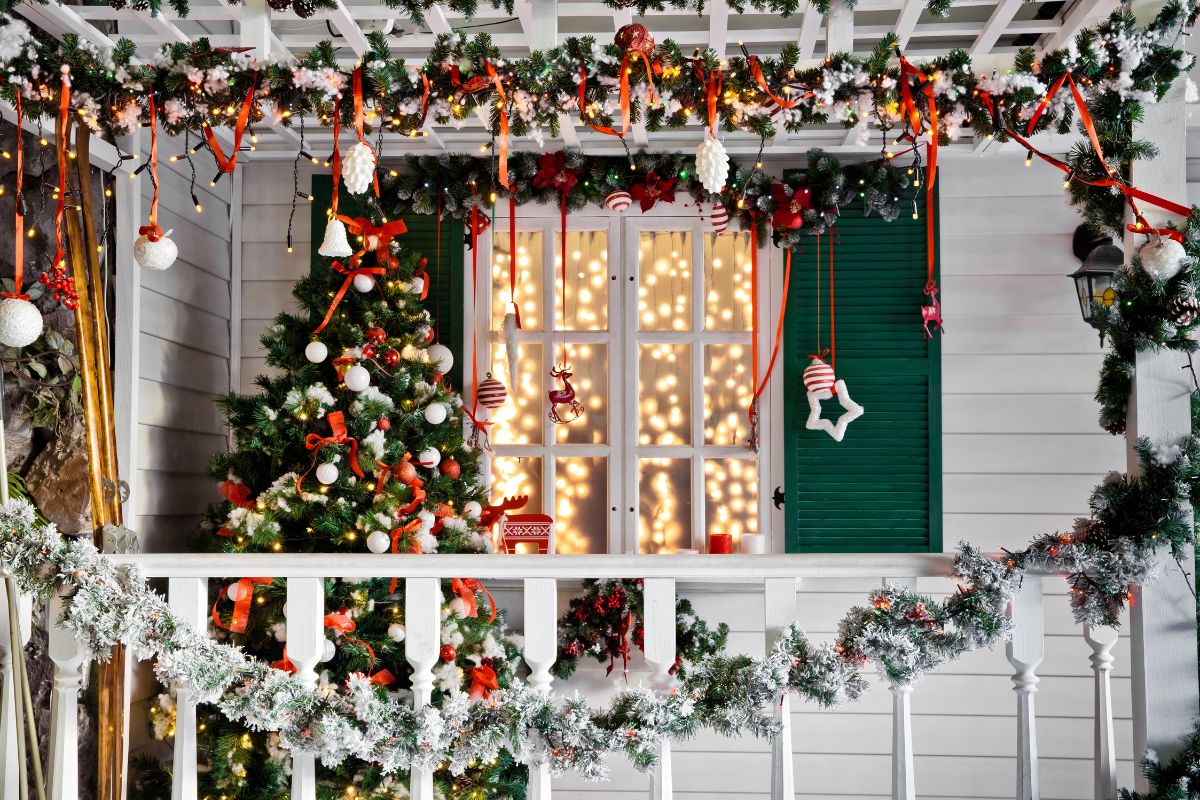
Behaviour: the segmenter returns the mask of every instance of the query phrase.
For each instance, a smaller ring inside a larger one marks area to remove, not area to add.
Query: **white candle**
[[[741,548],[740,552],[743,554],[766,554],[766,542],[764,534],[743,533],[740,538],[741,544]]]

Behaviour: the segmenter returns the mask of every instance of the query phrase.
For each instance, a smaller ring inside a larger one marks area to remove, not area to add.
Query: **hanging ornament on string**
[[[629,192],[621,190],[616,190],[608,195],[605,200],[605,206],[609,209],[618,213],[624,212],[631,204],[633,199]]]
[[[328,348],[323,342],[317,341],[312,341],[305,347],[305,356],[311,363],[321,363],[328,357]]]
[[[724,147],[711,128],[707,128],[702,141],[697,150],[696,157],[696,167],[697,175],[704,189],[711,194],[719,194],[725,186],[729,171],[729,158]]]
[[[156,110],[153,94],[149,100],[151,136],[151,150],[149,166],[154,189],[150,217],[150,224],[139,229],[139,236],[134,245],[134,259],[142,268],[159,271],[168,269],[177,258],[178,248],[169,237],[170,231],[165,234],[157,223],[159,195],[159,183],[157,173],[157,161]]]
[[[849,424],[864,413],[863,407],[851,399],[844,380],[836,378],[836,327],[834,302],[835,294],[834,290],[833,249],[835,233],[831,232],[829,246],[829,311],[831,348],[823,352],[830,354],[830,364],[818,355],[808,356],[813,360],[802,374],[810,410],[806,425],[806,429],[825,431],[836,441],[842,441]],[[835,423],[828,419],[821,419],[821,401],[829,399],[835,394],[844,412]],[[818,347],[820,353],[820,240],[818,235],[816,248],[817,278],[816,282],[817,310],[816,318]]]
[[[515,386],[519,359],[519,331],[521,327],[519,309],[516,299],[516,259],[517,255],[516,238],[516,210],[515,198],[509,198],[509,280],[510,286],[509,297],[510,301],[506,308],[505,315],[502,321],[502,334],[505,345],[505,355],[509,371],[510,383]]]
[[[363,137],[364,117],[362,81],[362,66],[353,71],[352,82],[354,109],[354,126],[359,140],[349,151],[341,166],[341,176],[348,191],[353,195],[363,194],[374,183],[377,197],[379,193],[376,169],[377,155]]]
[[[728,226],[729,220],[729,214],[724,204],[718,201],[712,204],[706,219],[710,231],[718,236],[724,233]]]
[[[655,47],[655,41],[651,33],[644,25],[633,23],[622,26],[617,32],[614,38],[614,43],[623,51],[639,51],[646,54],[653,54]]]
[[[345,225],[338,217],[338,177],[341,172],[341,159],[338,141],[340,132],[340,95],[334,100],[333,119],[333,152],[330,162],[332,166],[333,182],[332,198],[327,225],[322,243],[318,250],[318,254],[327,258],[347,258],[353,255],[354,251],[349,244]]]
[[[1138,249],[1137,255],[1144,270],[1157,280],[1164,281],[1171,279],[1181,271],[1187,256],[1184,246],[1173,238],[1156,235],[1156,237],[1145,243]]]
[[[581,418],[584,414],[584,407],[576,397],[576,392],[568,380],[573,374],[569,365],[551,369],[551,377],[562,381],[562,389],[549,389],[547,394],[551,407],[548,416],[556,424],[568,424]],[[558,405],[566,406],[564,413],[559,413]],[[566,348],[564,344],[564,358]]]
[[[478,390],[478,402],[487,409],[493,410],[501,406],[507,401],[507,388],[489,372],[485,380],[480,383]]]
[[[16,175],[17,201],[15,205],[15,276],[13,293],[4,293],[0,306],[0,342],[10,347],[23,347],[33,343],[42,333],[43,325],[41,314],[30,301],[28,295],[21,294],[23,280],[24,199],[21,195],[23,166],[21,137],[18,130],[17,140]],[[21,92],[15,94],[16,116],[18,127],[22,120]]]

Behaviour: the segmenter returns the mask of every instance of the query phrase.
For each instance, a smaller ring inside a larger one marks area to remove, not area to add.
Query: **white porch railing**
[[[315,686],[323,635],[323,579],[328,576],[403,577],[406,581],[406,648],[417,704],[429,703],[439,646],[441,578],[465,575],[485,579],[522,579],[524,584],[525,653],[532,685],[549,689],[551,668],[556,654],[556,581],[564,578],[645,578],[645,654],[655,688],[668,688],[674,656],[676,579],[758,582],[764,586],[766,645],[797,615],[797,590],[804,578],[875,578],[912,584],[919,577],[947,575],[952,558],[951,554],[735,556],[574,556],[214,555],[167,555],[111,556],[118,563],[138,563],[146,576],[169,578],[169,603],[200,631],[207,627],[207,580],[240,575],[269,575],[288,579],[288,656],[302,681]],[[1014,668],[1017,715],[1017,800],[1039,799],[1034,693],[1043,652],[1042,577],[1028,577],[1010,612],[1018,627],[1006,653]],[[75,735],[81,656],[77,643],[63,631],[51,630],[50,654],[55,664],[49,798],[75,800],[79,791]],[[1081,631],[1095,654],[1091,657],[1095,678],[1095,783],[1097,800],[1112,800],[1116,790],[1110,674],[1115,631]],[[179,688],[174,743],[173,800],[197,799],[196,707],[193,700]],[[916,793],[910,713],[911,688],[893,686],[892,798],[914,800]],[[16,733],[6,612],[0,614],[0,662],[4,668],[3,693],[0,697],[0,765],[4,797],[16,797]],[[771,800],[794,798],[789,703],[786,697],[778,712],[784,730],[772,745]],[[314,800],[315,768],[312,756],[296,756],[293,766],[292,798]],[[664,745],[660,766],[650,780],[649,793],[653,800],[672,798],[670,748]],[[544,765],[530,767],[530,800],[550,800],[552,785]],[[411,781],[412,800],[433,800],[432,775],[414,771]],[[28,602],[19,607],[21,618],[29,620]]]

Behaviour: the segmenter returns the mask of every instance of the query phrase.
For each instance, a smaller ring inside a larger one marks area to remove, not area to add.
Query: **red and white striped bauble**
[[[712,204],[708,217],[709,229],[715,234],[719,236],[727,229],[729,221],[729,213],[725,206],[720,201]]]
[[[480,383],[477,396],[478,402],[486,408],[493,409],[503,405],[507,398],[507,391],[505,386],[498,380],[489,376],[487,379]]]
[[[783,108],[779,105],[768,95],[762,105],[765,110],[773,126],[778,129],[781,123]]]
[[[814,356],[811,363],[803,372],[803,382],[806,388],[810,392],[819,400],[830,399],[833,395],[832,390],[836,380],[833,369],[820,358]]]
[[[621,190],[617,190],[608,195],[605,201],[606,207],[620,214],[629,207],[632,201],[630,193]]]

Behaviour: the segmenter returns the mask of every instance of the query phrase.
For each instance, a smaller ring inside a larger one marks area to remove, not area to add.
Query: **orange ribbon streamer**
[[[488,60],[484,58],[484,66],[495,87],[499,97],[500,134],[497,141],[497,146],[499,165],[499,181],[504,188],[510,189],[507,164],[509,141],[509,120],[505,109],[506,97],[502,83],[495,69]]]
[[[926,199],[927,255],[927,275],[926,294],[934,290],[935,249],[933,245],[934,229],[934,204],[932,192],[936,177],[939,132],[936,105],[932,84],[926,76],[901,56],[901,94],[912,125],[915,146],[915,137],[920,135],[920,117],[912,97],[908,79],[909,73],[924,83],[923,89],[926,97],[930,120],[928,155],[925,192]]]
[[[620,103],[623,127],[620,133],[609,127],[596,125],[588,121],[585,109],[585,90],[587,74],[586,64],[581,62],[581,76],[579,94],[579,103],[581,120],[598,132],[623,138],[629,130],[631,122],[629,77],[630,72],[628,54],[622,61],[620,68]],[[641,50],[633,49],[634,58],[640,56],[647,64],[647,77],[651,88],[650,101],[655,102],[657,98],[652,76],[654,70],[652,61]]]
[[[497,690],[499,686],[495,671],[490,667],[482,665],[473,668],[471,674],[471,685],[468,698],[470,703],[488,697],[491,690]]]
[[[420,529],[421,519],[414,519],[402,527],[394,529],[390,532],[391,544],[391,553],[398,554],[398,547],[399,539],[406,533]],[[421,554],[422,551],[419,543],[414,540],[411,545],[408,552],[411,554]],[[398,578],[393,576],[390,586],[389,593],[395,593]],[[425,493],[422,490],[422,499]]]
[[[478,617],[476,591],[482,591],[487,595],[491,608],[491,616],[488,623],[494,622],[497,613],[494,600],[487,589],[478,579],[464,578],[453,578],[452,583],[452,591],[458,594],[462,600],[466,610],[465,617]]]
[[[2,293],[1,297],[28,300],[30,296],[21,294],[23,286],[23,243],[24,235],[23,216],[21,212],[21,199],[23,168],[23,153],[21,129],[22,117],[21,94],[19,89],[16,93],[16,123],[18,127],[16,149],[16,181],[14,262],[15,260],[15,272],[14,293]]]
[[[710,135],[715,138],[717,102],[723,85],[723,77],[720,70],[710,73],[708,81],[707,94],[708,124]]]
[[[349,443],[350,449],[350,464],[354,473],[360,477],[366,477],[357,463],[357,441],[352,437],[348,436],[343,411],[328,413],[327,418],[331,427],[333,435],[329,437],[321,437],[315,433],[308,434],[305,441],[306,449],[315,450],[313,463],[310,467],[297,481],[297,492],[303,494],[301,487],[302,481],[315,466],[320,454],[320,449],[323,445],[330,444],[340,445]]]
[[[249,120],[250,110],[252,106],[258,73],[256,71],[252,78],[252,84],[243,103],[235,125],[233,148],[230,156],[226,158],[210,126],[206,123],[202,123],[202,131],[219,166],[220,174],[232,174],[236,168],[237,157],[240,150],[243,135]]]
[[[814,92],[810,91],[806,94],[795,100],[787,101],[781,99],[771,92],[766,82],[764,77],[756,55],[751,55],[749,59],[749,63],[751,71],[759,85],[768,96],[773,101],[782,108],[787,109],[793,108],[805,99],[814,96]]]
[[[163,232],[157,221],[159,198],[159,183],[157,175],[157,148],[156,125],[156,110],[152,94],[149,100],[151,135],[150,167],[154,192],[149,220],[151,224],[139,227],[139,235],[145,235],[151,242],[157,242],[162,238]]]
[[[386,275],[386,270],[383,266],[348,268],[335,261],[332,266],[335,271],[346,275],[346,278],[336,294],[321,324],[314,330],[314,334],[320,332],[329,322],[337,306],[346,293],[356,276],[361,274],[372,275]],[[382,297],[382,288],[380,292]]]
[[[65,206],[67,169],[66,158],[70,88],[69,74],[63,73],[60,94],[60,113],[58,127],[58,139],[56,143],[59,177],[58,196],[55,215],[56,250],[52,260],[52,268],[56,270],[64,269],[66,253],[63,246],[63,233],[62,226]],[[16,263],[15,291],[19,293],[23,279],[22,264]],[[153,118],[153,99],[151,95],[151,114]],[[155,197],[157,198],[157,179],[155,179]],[[81,130],[79,135],[91,135]],[[18,240],[20,235],[18,228]]]
[[[353,98],[355,114],[355,127],[359,142],[370,149],[378,164],[378,155],[370,145],[363,137],[364,121],[363,100],[361,80],[362,68],[360,65],[353,73]],[[378,168],[373,172],[374,191],[379,198]]]
[[[270,585],[273,579],[269,577],[243,577],[235,584],[231,584],[225,588],[217,598],[212,609],[212,617],[215,624],[219,627],[235,633],[244,633],[247,627],[250,608],[253,598],[253,584]],[[221,621],[218,606],[222,597],[226,597],[229,587],[238,586],[238,598],[234,603],[234,609],[230,625],[226,627]]]
[[[244,484],[235,482],[231,480],[227,480],[219,487],[219,491],[225,498],[239,507],[248,508],[252,508],[255,504],[248,499],[250,491],[248,486]],[[223,527],[217,531],[217,534],[228,537],[232,537],[234,533]]]
[[[376,658],[374,651],[367,643],[350,635],[356,630],[356,625],[345,607],[336,612],[325,616],[323,621],[324,627],[331,628],[340,632],[349,641],[362,645],[367,651],[371,658],[371,666],[367,673],[372,683],[386,684],[394,681],[394,677],[385,670],[381,671],[378,676],[370,677],[374,669]]]
[[[288,658],[286,644],[283,649],[283,654],[282,659],[269,665],[271,668],[284,671],[293,674],[297,672],[297,669]]]

